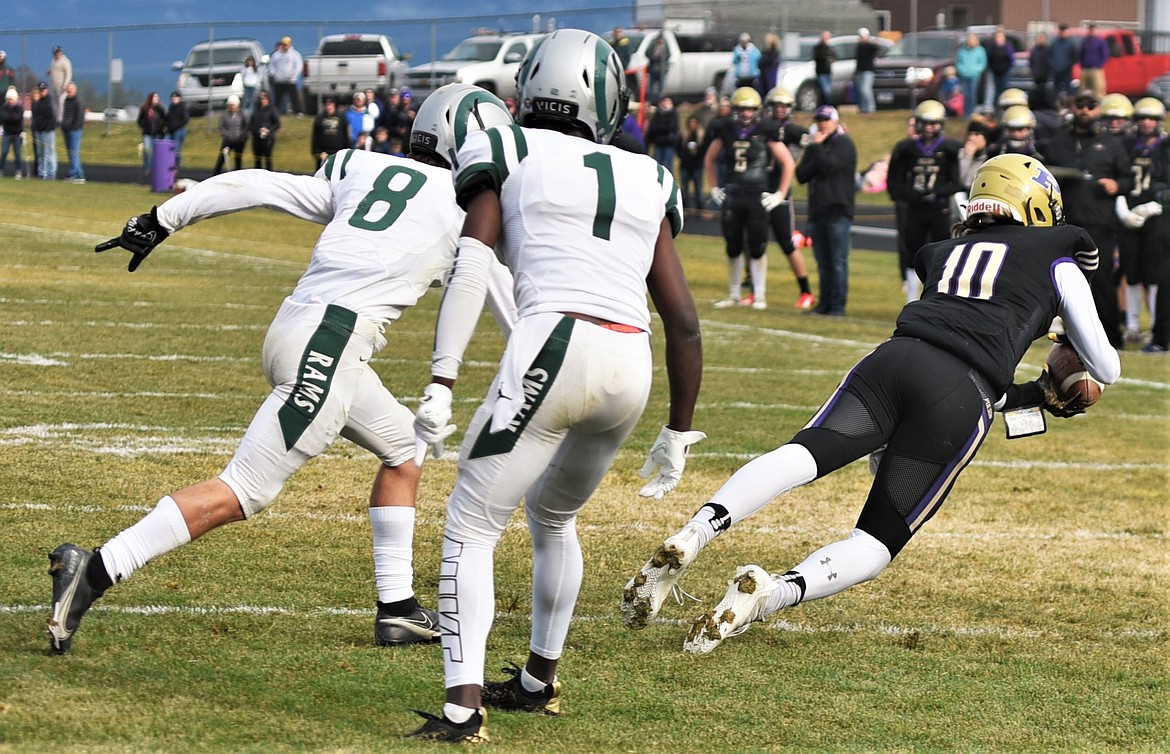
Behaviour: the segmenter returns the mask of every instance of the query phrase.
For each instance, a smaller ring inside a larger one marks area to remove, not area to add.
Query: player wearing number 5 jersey
[[[468,210],[451,281],[439,311],[429,404],[421,405],[416,425],[421,439],[449,422],[450,393],[483,299],[484,277],[498,239],[500,257],[513,274],[519,318],[487,398],[471,420],[461,448],[457,480],[447,504],[439,593],[446,692],[443,716],[432,716],[412,737],[448,741],[485,740],[484,706],[557,714],[560,710],[560,683],[555,676],[582,580],[584,564],[575,521],[644,411],[651,385],[648,291],[662,320],[670,388],[670,418],[657,439],[642,475],[658,472],[640,494],[658,497],[672,490],[682,476],[685,448],[705,436],[690,429],[701,376],[702,355],[697,314],[672,239],[683,223],[673,176],[647,156],[626,152],[608,144],[624,115],[624,75],[617,55],[599,36],[575,29],[556,30],[535,47],[520,66],[518,126],[497,127],[471,134],[457,156],[454,177],[458,202]],[[527,663],[507,681],[484,684],[486,641],[494,615],[493,552],[521,498],[533,546],[532,625]]]
[[[382,383],[368,361],[386,345],[385,329],[449,272],[464,213],[456,204],[444,156],[453,153],[467,131],[512,120],[502,102],[483,90],[468,86],[436,91],[416,117],[417,142],[428,146],[419,157],[432,163],[350,149],[330,156],[313,177],[247,169],[211,178],[127,223],[122,236],[97,246],[98,252],[119,246],[132,252],[131,272],[169,235],[201,220],[263,206],[323,225],[307,269],[270,324],[262,352],[262,368],[273,389],[254,417],[231,461],[218,477],[164,495],[150,513],[92,553],[69,543],[50,554],[54,590],[49,623],[52,649],[65,653],[85,611],[113,583],[123,581],[151,560],[225,524],[251,517],[269,505],[293,473],[341,436],[372,452],[381,462],[369,500],[378,598],[374,640],[381,645],[436,641],[438,615],[419,606],[413,592],[412,551],[415,497],[423,458],[417,456],[412,414]],[[493,302],[503,324],[512,321],[510,277],[493,277]]]
[[[684,651],[702,654],[780,609],[835,594],[877,576],[942,505],[963,469],[971,462],[993,423],[993,410],[1042,405],[1061,416],[1066,415],[1045,391],[1046,378],[1013,386],[1013,373],[1032,342],[1047,332],[1055,316],[1062,316],[1069,340],[1097,381],[1112,384],[1120,375],[1120,362],[1097,316],[1082,266],[1093,268],[1097,250],[1085,230],[1063,224],[1060,191],[1050,172],[1034,158],[1009,154],[988,160],[974,175],[967,218],[953,238],[925,246],[916,257],[916,270],[925,282],[922,297],[902,308],[893,335],[853,367],[823,406],[790,442],[744,465],[641,570],[627,590],[627,600],[645,605],[633,627],[645,624],[705,544],[782,494],[884,448],[870,459],[875,478],[851,536],[823,547],[791,569],[777,574],[755,565],[741,567],[717,607],[697,617],[684,643]]]

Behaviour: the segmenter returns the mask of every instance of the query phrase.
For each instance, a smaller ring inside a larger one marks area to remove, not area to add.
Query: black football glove
[[[121,235],[95,246],[95,252],[100,252],[119,247],[129,250],[132,256],[127,269],[133,273],[156,246],[160,244],[169,236],[169,232],[160,225],[157,216],[157,207],[153,207],[150,213],[139,215],[127,221]]]
[[[1042,408],[1058,418],[1068,418],[1085,413],[1085,407],[1079,395],[1067,401],[1060,399],[1052,385],[1048,370],[1045,368],[1036,382],[1043,392],[1044,397]]]

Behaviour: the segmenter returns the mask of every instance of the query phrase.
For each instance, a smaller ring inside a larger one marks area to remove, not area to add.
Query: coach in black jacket
[[[819,302],[812,312],[828,316],[844,316],[848,289],[848,261],[856,185],[857,152],[855,144],[840,125],[838,111],[830,105],[823,105],[815,111],[815,129],[796,169],[797,181],[809,184],[808,195],[809,228],[819,275]]]
[[[1113,346],[1119,349],[1123,347],[1117,296],[1117,279],[1113,251],[1116,247],[1118,222],[1114,209],[1116,196],[1130,192],[1133,187],[1131,164],[1121,139],[1098,128],[1100,102],[1095,93],[1087,91],[1078,94],[1074,101],[1074,120],[1038,147],[1046,159],[1046,164],[1060,183],[1067,222],[1087,229],[1100,251],[1100,268],[1093,274],[1090,282],[1099,317]]]

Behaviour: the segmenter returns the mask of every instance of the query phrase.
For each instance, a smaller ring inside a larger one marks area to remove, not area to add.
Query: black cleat
[[[422,727],[406,736],[408,738],[433,741],[456,743],[485,743],[490,742],[486,727],[486,711],[481,708],[475,712],[467,722],[460,724],[453,723],[444,716],[439,717],[420,710],[413,710],[426,720]]]
[[[94,553],[67,542],[59,546],[49,554],[50,566],[48,573],[52,578],[52,600],[51,611],[47,621],[52,652],[65,655],[70,649],[73,635],[78,628],[82,617],[102,594],[91,587],[86,578],[86,569]]]
[[[552,716],[560,715],[560,700],[562,685],[558,679],[546,685],[541,691],[529,692],[523,686],[520,678],[522,669],[513,663],[510,667],[501,668],[503,672],[508,673],[511,677],[505,681],[486,682],[482,691],[482,701],[485,706],[503,710],[511,710],[541,713]]]
[[[377,613],[374,631],[376,645],[381,646],[389,646],[420,643],[431,643],[440,640],[439,618],[437,613],[418,606],[413,613],[407,616],[391,616],[380,608]]]

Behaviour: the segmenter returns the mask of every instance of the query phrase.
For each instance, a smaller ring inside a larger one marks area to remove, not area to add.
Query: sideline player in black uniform
[[[766,309],[766,279],[767,213],[781,203],[788,192],[795,170],[795,163],[787,148],[762,126],[758,116],[762,98],[752,87],[740,87],[731,95],[732,118],[711,125],[718,129],[713,135],[704,159],[704,171],[711,188],[711,195],[716,204],[721,206],[721,222],[729,264],[729,293],[727,298],[715,302],[716,309],[744,305],[760,310]],[[743,275],[745,245],[754,290],[749,297],[739,298],[740,282]],[[773,159],[780,165],[781,177],[777,191],[769,191],[769,165]],[[723,161],[726,186],[717,185],[717,161]]]
[[[892,150],[887,179],[888,193],[895,202],[904,202],[904,210],[899,216],[898,234],[901,240],[899,244],[900,270],[906,289],[907,301],[917,300],[921,287],[921,281],[914,271],[914,256],[925,243],[946,239],[950,232],[950,196],[964,189],[959,179],[959,153],[962,147],[958,141],[944,137],[945,106],[934,100],[925,100],[914,111],[916,136],[900,140]]]
[[[642,599],[641,619],[652,617],[701,549],[715,537],[785,493],[870,454],[874,480],[856,526],[848,537],[819,549],[794,568],[776,575],[754,564],[739,568],[722,601],[695,621],[683,649],[700,655],[782,608],[832,595],[877,576],[940,508],[962,470],[972,461],[993,424],[993,411],[1040,405],[1061,417],[1084,409],[1060,402],[1049,389],[1045,372],[1035,381],[1012,385],[1014,372],[1033,341],[1045,335],[1056,316],[1062,316],[1067,337],[1095,379],[1110,384],[1120,376],[1120,361],[1098,318],[1082,267],[1092,269],[1098,250],[1082,228],[1063,225],[1060,189],[1052,175],[1036,158],[1006,155],[989,159],[975,174],[965,222],[954,227],[955,237],[923,247],[916,258],[917,271],[926,282],[922,298],[904,306],[892,336],[850,369],[832,396],[790,442],[742,466],[678,533],[667,539],[627,586],[623,612],[632,615]]]
[[[1140,318],[1142,303],[1145,298],[1151,321],[1155,318],[1159,279],[1165,275],[1160,268],[1170,263],[1165,247],[1163,222],[1156,216],[1162,214],[1162,205],[1156,199],[1160,187],[1154,183],[1154,162],[1160,158],[1164,163],[1170,153],[1170,145],[1163,130],[1165,106],[1158,98],[1146,97],[1133,104],[1134,133],[1123,141],[1132,163],[1134,186],[1124,197],[1117,200],[1117,211],[1122,225],[1118,237],[1119,264],[1125,287],[1124,339],[1125,343],[1141,343]],[[1170,290],[1162,294],[1170,297]]]
[[[799,287],[799,294],[794,307],[801,310],[809,310],[817,303],[809,287],[807,266],[802,254],[793,241],[794,221],[794,210],[790,194],[782,195],[782,201],[768,212],[769,225],[782,251],[785,255]],[[808,132],[790,119],[795,100],[791,92],[781,87],[775,87],[767,94],[766,101],[770,112],[763,122],[763,126],[776,141],[782,142],[793,156],[794,160],[808,138]],[[778,190],[783,178],[782,164],[774,162],[769,178],[769,187]]]
[[[1038,150],[1035,137],[1036,119],[1029,107],[1016,104],[1005,111],[1000,122],[1000,139],[988,148],[989,157],[1004,154],[1019,154],[1035,157],[1043,162],[1043,157]]]

